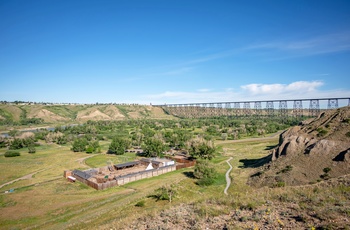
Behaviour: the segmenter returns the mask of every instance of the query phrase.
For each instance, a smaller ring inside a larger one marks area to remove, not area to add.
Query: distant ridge
[[[85,104],[67,105],[49,104],[11,103],[2,103],[0,106],[0,122],[3,124],[19,123],[25,121],[29,122],[50,123],[54,123],[85,122],[89,120],[113,120],[136,119],[146,118],[155,119],[173,118],[172,116],[165,114],[161,108],[148,105],[126,104]]]

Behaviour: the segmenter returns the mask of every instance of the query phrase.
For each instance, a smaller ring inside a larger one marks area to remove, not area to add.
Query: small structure
[[[120,170],[133,167],[138,165],[141,163],[138,161],[132,161],[134,162],[129,162],[121,164],[114,165],[114,166],[116,170]]]
[[[140,160],[141,164],[145,165],[149,165],[151,163],[153,168],[158,168],[166,166],[175,165],[175,162],[172,160],[164,158],[144,158]]]
[[[154,169],[151,162],[150,164],[149,162],[149,164],[145,170],[148,171],[146,170],[150,170]]]
[[[76,180],[76,178],[72,176],[68,176],[67,178],[69,182],[75,182]]]
[[[175,163],[175,159],[157,158],[144,158],[137,161],[130,162],[102,167],[100,168],[95,168],[82,171],[76,169],[72,171],[68,170],[64,171],[64,177],[73,182],[77,180],[97,190],[101,190],[116,186],[123,185],[135,181],[156,176],[169,172],[177,170],[178,168],[177,164],[181,164],[183,166],[180,168],[194,166],[191,164]]]

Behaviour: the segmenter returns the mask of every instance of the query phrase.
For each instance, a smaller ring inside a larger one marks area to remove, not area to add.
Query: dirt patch
[[[120,112],[118,108],[115,108],[117,107],[113,105],[109,105],[105,108],[104,113],[107,115],[111,118],[114,119],[123,119],[125,116]]]
[[[77,116],[77,120],[82,120],[86,121],[89,120],[111,120],[111,117],[97,109],[95,109],[91,111],[83,111],[79,112]]]
[[[267,189],[276,199],[268,200],[264,203],[260,204],[249,203],[245,205],[245,200],[228,201],[219,200],[209,200],[202,202],[187,204],[180,204],[169,208],[153,215],[145,215],[137,219],[122,229],[343,229],[350,224],[350,219],[347,213],[349,202],[346,187],[350,185],[350,177],[347,176],[314,185],[302,186],[291,191],[276,189]],[[335,197],[330,200],[328,191],[340,191],[345,192],[337,198],[343,201],[334,201]],[[337,203],[338,207],[334,206],[334,202]]]
[[[27,117],[32,118],[40,118],[44,120],[46,122],[52,122],[63,121],[67,121],[68,119],[64,117],[58,115],[50,111],[45,109],[42,109],[37,112]]]

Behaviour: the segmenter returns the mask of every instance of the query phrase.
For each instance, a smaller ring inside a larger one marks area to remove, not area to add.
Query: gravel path
[[[231,156],[226,162],[227,162],[230,167],[230,168],[226,173],[226,180],[227,184],[225,189],[224,192],[227,196],[228,195],[227,191],[230,186],[231,182],[230,176],[229,175],[232,169],[232,166],[229,161],[233,159],[232,158]]]
[[[33,176],[35,174],[43,171],[47,169],[42,169],[42,170],[29,174],[26,175],[16,179],[8,182],[1,185],[0,184],[0,188],[1,188],[7,185],[11,184],[20,180],[31,179]]]

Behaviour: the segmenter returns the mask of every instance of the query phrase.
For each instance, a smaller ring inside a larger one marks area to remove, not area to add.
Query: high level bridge
[[[295,117],[310,116],[314,117],[319,115],[323,111],[329,109],[334,109],[345,106],[350,106],[350,97],[344,98],[328,98],[306,99],[278,100],[245,101],[233,102],[196,103],[182,104],[175,104],[153,105],[159,107],[160,107],[167,113],[176,116],[186,118],[192,118],[215,117],[223,116],[242,117],[254,116],[261,117],[278,116],[282,118],[291,117]]]

